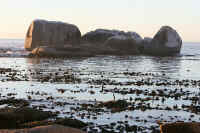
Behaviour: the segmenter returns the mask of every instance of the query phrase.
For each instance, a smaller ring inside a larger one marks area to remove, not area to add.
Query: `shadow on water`
[[[26,58],[26,62],[28,66],[33,67],[41,67],[39,68],[45,67],[46,69],[51,68],[61,68],[67,66],[72,68],[75,67],[75,68],[80,67],[83,65],[88,67],[88,70],[91,66],[91,70],[93,68],[99,67],[103,69],[102,70],[105,68],[110,68],[110,70],[114,69],[123,70],[139,71],[162,72],[172,73],[180,69],[180,62],[181,58],[179,57],[162,57],[142,56],[99,56],[97,57],[86,58],[76,59],[72,59],[52,58]]]
[[[181,57],[153,57],[152,56],[151,61],[153,65],[153,71],[156,72],[157,72],[164,76],[167,74],[168,78],[177,78],[179,74],[181,67]]]
[[[163,78],[174,78],[178,77],[180,72],[181,66],[181,57],[163,57],[143,56],[96,56],[98,57],[82,58],[67,59],[59,58],[27,58],[26,60],[28,69],[32,70],[33,72],[37,73],[38,71],[53,72],[59,71],[59,69],[65,70],[69,70],[76,72],[95,72],[99,73],[104,72],[108,73],[111,72],[119,73],[128,71],[131,72],[138,72],[147,73],[151,72],[156,73],[163,75]],[[164,77],[166,73],[168,77]]]
[[[29,72],[30,79],[35,80],[40,80],[42,76],[43,77],[46,77],[51,78],[53,75],[55,78],[55,74],[56,76],[60,76],[56,74],[61,74],[62,77],[64,75],[62,74],[66,72],[77,73],[79,71],[79,67],[81,67],[81,63],[85,61],[83,60],[87,60],[87,58],[81,58],[77,59],[77,58],[72,59],[58,58],[27,58],[26,61],[27,69]]]

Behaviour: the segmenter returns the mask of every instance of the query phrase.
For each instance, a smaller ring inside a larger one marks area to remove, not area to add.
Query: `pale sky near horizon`
[[[89,31],[94,30],[98,28],[115,29],[127,31],[134,31],[138,33],[143,37],[153,37],[160,28],[160,27],[164,25],[168,25],[176,29],[184,41],[200,42],[200,15],[199,11],[200,7],[200,0],[56,0],[58,1],[52,0],[0,0],[0,15],[1,19],[0,26],[0,38],[24,38],[29,25],[33,19],[42,19],[60,21],[71,23],[77,25],[80,29],[83,34]]]

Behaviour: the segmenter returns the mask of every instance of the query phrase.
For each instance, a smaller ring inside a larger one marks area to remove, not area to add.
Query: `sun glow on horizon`
[[[78,26],[82,34],[98,28],[113,29],[128,31],[135,31],[143,37],[153,37],[160,28],[161,26],[168,25],[174,28],[180,35],[184,41],[200,42],[200,37],[199,39],[200,31],[196,28],[200,26],[200,15],[197,11],[200,1],[193,0],[189,1],[183,1],[179,0],[175,1],[171,0],[165,1],[154,0],[154,2],[150,1],[140,0],[132,0],[116,1],[112,0],[108,1],[105,0],[99,1],[88,0],[82,1],[75,0],[71,1],[60,0],[60,2],[43,0],[44,1],[36,0],[32,0],[28,1],[23,0],[19,1],[14,1],[9,0],[5,1],[1,1],[0,10],[1,10],[0,14],[2,18],[0,26],[0,38],[25,38],[25,35],[30,24],[34,19],[39,19],[54,20],[66,22],[74,24]]]

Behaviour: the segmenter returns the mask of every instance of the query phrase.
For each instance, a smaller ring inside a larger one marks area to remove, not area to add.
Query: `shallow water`
[[[151,125],[158,127],[156,123],[157,120],[164,121],[199,121],[198,111],[195,113],[180,107],[184,104],[190,106],[194,101],[186,98],[198,97],[200,92],[200,85],[192,85],[190,80],[200,80],[200,73],[199,69],[200,65],[200,43],[184,43],[182,50],[181,55],[177,57],[163,57],[141,56],[101,56],[86,58],[63,59],[35,58],[25,58],[20,55],[28,54],[23,50],[23,40],[0,40],[0,49],[2,49],[0,60],[0,68],[10,68],[16,71],[15,77],[19,78],[21,81],[10,80],[6,80],[12,78],[7,74],[0,74],[0,88],[1,98],[9,97],[9,93],[14,93],[10,96],[26,99],[31,96],[32,105],[40,105],[44,104],[46,106],[45,110],[59,111],[61,116],[72,116],[83,121],[96,123],[101,125],[119,121],[128,121],[129,124],[134,125],[142,125],[148,127]],[[82,113],[88,113],[87,110],[77,112],[70,108],[74,107],[78,107],[79,104],[86,103],[96,104],[97,102],[122,99],[131,102],[129,98],[132,98],[136,105],[140,103],[145,104],[149,103],[151,107],[161,107],[158,109],[148,109],[142,112],[140,109],[123,111],[118,113],[112,113],[109,111],[106,113],[101,112],[97,114],[90,113],[98,118],[93,119],[89,118],[83,118],[79,115]],[[169,94],[171,90],[173,91],[177,89],[176,93],[180,93],[183,95],[177,99],[173,97],[165,98],[165,101],[152,99],[141,102],[141,99],[137,101],[136,98],[143,98],[153,97],[149,94],[153,91],[164,90],[164,94]],[[190,85],[143,85],[139,86],[134,84],[127,84],[139,81],[166,82],[174,82],[177,80],[188,80],[183,82]],[[75,78],[80,79],[80,82],[75,82],[53,81],[55,77],[62,76],[66,73],[74,75]],[[122,93],[137,89],[145,91],[148,91],[148,95],[143,94]],[[59,106],[54,104],[59,101],[71,103],[76,103],[72,105],[70,104]],[[41,81],[42,77],[52,77],[46,82]],[[139,73],[139,75],[129,75],[133,72]],[[173,110],[165,110],[166,107],[171,107]],[[47,100],[48,97],[53,97],[53,100]],[[60,93],[59,89],[63,89],[65,91]],[[178,106],[179,110],[173,108],[174,106]],[[69,115],[67,111],[75,113]],[[102,93],[102,85],[103,83],[104,90]],[[120,93],[116,92],[116,89],[121,91]],[[194,104],[198,107],[198,102]],[[100,82],[95,82],[96,80],[100,80]],[[128,114],[128,118],[124,116]]]

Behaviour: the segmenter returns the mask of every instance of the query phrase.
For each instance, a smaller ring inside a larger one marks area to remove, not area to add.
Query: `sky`
[[[127,31],[134,31],[138,33],[143,37],[153,37],[160,28],[161,26],[168,25],[174,28],[181,36],[183,41],[194,42],[200,42],[200,0],[0,0],[0,38],[24,38],[27,30],[31,22],[35,19],[43,19],[50,20],[61,21],[74,24],[78,26],[82,34],[95,29],[100,28],[111,29],[115,29]]]

